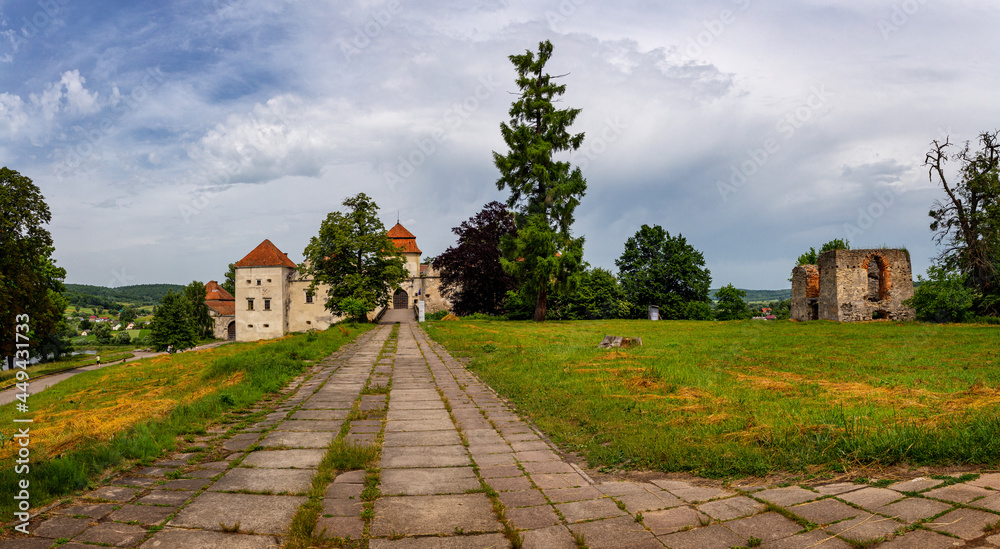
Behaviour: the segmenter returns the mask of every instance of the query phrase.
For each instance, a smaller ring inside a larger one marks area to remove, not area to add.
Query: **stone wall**
[[[235,305],[237,321],[236,341],[252,341],[282,337],[288,332],[286,311],[288,310],[288,287],[292,270],[287,267],[276,266],[272,267],[238,267],[236,271],[236,284]],[[248,301],[252,298],[254,303],[253,310],[248,309]],[[265,300],[269,300],[269,307],[265,308]]]
[[[801,265],[793,268],[790,318],[794,320],[805,321],[818,319],[818,301],[820,290],[820,274],[817,265]]]
[[[793,268],[792,279],[791,319],[802,321],[821,319],[843,322],[861,321],[875,319],[914,320],[915,311],[902,303],[913,296],[913,287],[910,261],[908,251],[896,249],[864,249],[859,250],[831,250],[820,255],[817,265],[804,265]]]

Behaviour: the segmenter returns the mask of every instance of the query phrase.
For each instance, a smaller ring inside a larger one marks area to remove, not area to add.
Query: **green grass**
[[[515,322],[426,322],[426,331],[456,355],[470,358],[469,366],[561,446],[582,453],[595,467],[684,471],[715,477],[768,474],[777,471],[816,473],[849,470],[857,466],[909,464],[918,465],[988,464],[1000,453],[1000,361],[997,327],[892,323],[693,322],[647,321]],[[641,337],[645,346],[621,350],[598,350],[597,345],[606,334]]]
[[[33,508],[73,491],[84,489],[107,468],[131,462],[149,463],[174,448],[179,436],[204,433],[208,425],[228,412],[248,408],[266,394],[278,390],[303,370],[307,361],[325,357],[372,326],[349,326],[347,330],[334,329],[312,334],[301,334],[265,342],[233,344],[203,351],[160,356],[79,374],[29,398],[31,415],[31,502]],[[0,520],[12,520],[14,489],[20,476],[14,474],[13,443],[5,440],[0,449],[4,464],[0,472]],[[0,434],[11,436],[14,414],[13,403],[0,407]]]

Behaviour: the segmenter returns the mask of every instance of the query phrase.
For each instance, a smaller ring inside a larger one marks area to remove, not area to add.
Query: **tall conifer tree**
[[[586,192],[586,181],[579,168],[572,168],[569,162],[555,160],[554,155],[561,152],[577,150],[583,142],[584,133],[571,134],[566,130],[574,121],[581,109],[556,109],[552,103],[565,93],[565,85],[553,84],[553,77],[545,72],[545,65],[551,56],[553,47],[549,41],[540,42],[537,54],[528,50],[522,55],[513,55],[509,57],[518,74],[516,82],[521,92],[509,109],[510,123],[501,123],[501,132],[509,151],[505,156],[494,151],[494,162],[501,174],[496,184],[499,190],[510,189],[507,206],[513,209],[518,230],[517,236],[505,238],[502,244],[505,269],[520,280],[523,288],[537,296],[534,321],[545,321],[547,295],[552,289],[565,287],[574,278],[570,276],[582,268],[583,237],[573,238],[570,232],[574,210]]]

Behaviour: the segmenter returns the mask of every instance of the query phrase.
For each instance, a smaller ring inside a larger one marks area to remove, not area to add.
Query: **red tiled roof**
[[[398,223],[387,232],[387,236],[392,239],[415,239],[415,235],[409,232],[407,229],[397,222]]]
[[[235,301],[235,298],[223,288],[215,281],[211,281],[205,285],[206,293],[206,301]]]
[[[422,253],[416,244],[414,235],[404,228],[401,224],[398,223],[388,231],[387,235],[394,243],[399,250],[404,253]]]
[[[421,264],[420,267],[420,272],[421,274],[425,273],[429,269],[429,265],[425,264]]]
[[[206,300],[206,305],[220,316],[235,316],[235,301],[211,300],[212,301]]]
[[[264,241],[242,259],[234,265],[238,267],[286,266],[294,269],[297,267],[291,260],[272,243],[267,238]]]

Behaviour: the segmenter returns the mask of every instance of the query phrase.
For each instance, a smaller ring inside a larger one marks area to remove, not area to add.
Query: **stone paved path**
[[[726,486],[705,479],[595,482],[582,470],[561,458],[545,438],[406,317],[388,317],[381,326],[317,365],[288,387],[282,400],[260,406],[274,412],[238,433],[218,431],[196,441],[207,448],[196,454],[181,454],[119,477],[72,502],[49,509],[32,527],[35,537],[0,541],[0,547],[81,549],[99,544],[122,547],[254,549],[280,547],[330,441],[341,434],[354,443],[381,448],[379,495],[366,511],[362,494],[365,471],[342,472],[326,487],[315,535],[366,541],[371,549],[512,547],[512,539],[526,548],[643,548],[704,549],[754,546],[783,549],[873,547],[890,549],[1000,546],[1000,536],[985,530],[1000,522],[1000,473],[987,473],[959,479],[916,479],[885,486],[845,483],[810,486]],[[392,342],[393,320],[400,320],[397,339]],[[365,389],[389,386],[388,394]]]

